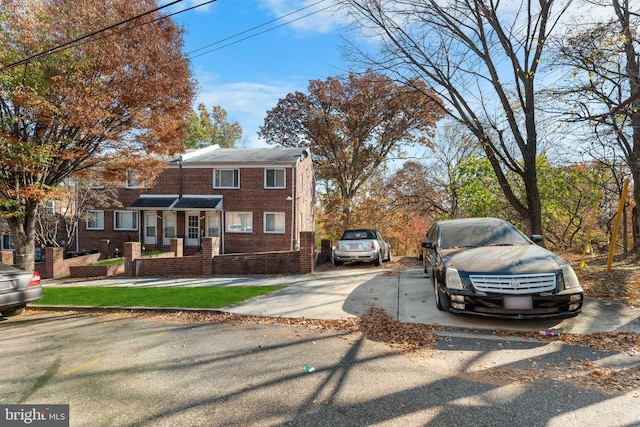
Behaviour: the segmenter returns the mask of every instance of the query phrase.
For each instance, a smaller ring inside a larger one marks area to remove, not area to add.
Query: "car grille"
[[[511,294],[524,294],[546,292],[556,290],[556,276],[552,273],[544,274],[531,274],[509,275],[470,275],[469,277],[473,285],[478,291]]]

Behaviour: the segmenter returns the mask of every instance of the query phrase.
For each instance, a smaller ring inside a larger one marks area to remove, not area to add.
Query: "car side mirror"
[[[423,241],[421,245],[423,247],[421,248],[430,249],[435,249],[435,246],[432,242],[428,241]]]
[[[532,235],[530,236],[531,240],[535,243],[538,243],[544,240],[542,235]]]

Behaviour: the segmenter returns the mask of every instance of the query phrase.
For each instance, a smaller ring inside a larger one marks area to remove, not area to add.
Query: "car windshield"
[[[349,240],[370,239],[374,239],[376,238],[375,234],[371,231],[365,230],[356,230],[352,231],[349,231],[345,232],[341,239],[342,240]]]
[[[444,224],[441,226],[440,241],[441,248],[469,247],[475,247],[497,245],[523,245],[532,243],[523,234],[510,224],[505,222],[492,222],[490,223],[458,223]]]

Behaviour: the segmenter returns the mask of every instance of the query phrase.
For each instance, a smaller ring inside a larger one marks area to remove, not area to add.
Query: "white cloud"
[[[345,26],[347,22],[337,8],[333,0],[262,0],[260,3],[262,8],[267,10],[269,14],[275,18],[284,17],[275,24],[288,22],[287,26],[294,29],[300,33],[328,33]]]
[[[275,107],[280,99],[285,97],[289,93],[300,89],[292,86],[290,82],[282,83],[276,82],[269,84],[250,82],[236,82],[221,84],[216,84],[214,75],[199,76],[202,88],[198,96],[196,104],[204,103],[210,111],[213,105],[220,105],[226,110],[230,121],[238,121],[243,130],[243,139],[248,147],[264,147],[269,145],[264,141],[259,139],[257,133],[265,118],[267,111]]]

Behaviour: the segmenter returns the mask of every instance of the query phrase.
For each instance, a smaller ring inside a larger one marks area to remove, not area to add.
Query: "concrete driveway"
[[[193,279],[120,277],[86,281],[44,280],[44,286],[137,286],[141,287],[196,286],[240,286],[285,285],[284,289],[221,309],[228,312],[268,317],[282,317],[320,319],[339,319],[361,315],[371,306],[383,308],[395,319],[401,321],[468,329],[527,331],[538,331],[542,329],[556,329],[566,333],[588,334],[602,332],[640,331],[640,308],[633,308],[592,298],[587,298],[582,313],[575,318],[554,320],[504,320],[469,317],[438,311],[435,306],[432,284],[420,267],[390,269],[358,264],[343,266],[339,268],[331,267],[326,270],[310,274],[263,278],[197,278]]]

